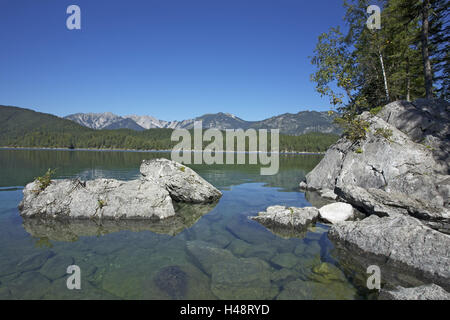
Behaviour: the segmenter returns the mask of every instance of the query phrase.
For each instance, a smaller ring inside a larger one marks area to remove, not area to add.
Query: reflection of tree
[[[41,237],[35,241],[35,247],[40,248],[52,248],[53,246],[53,245],[50,241],[48,237]]]

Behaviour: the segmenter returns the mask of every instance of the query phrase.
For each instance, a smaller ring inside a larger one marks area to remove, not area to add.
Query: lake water
[[[345,267],[327,236],[328,225],[317,224],[301,234],[278,233],[270,231],[248,218],[272,205],[281,205],[302,207],[311,205],[304,193],[298,191],[298,183],[322,158],[318,155],[280,155],[280,170],[276,176],[261,176],[258,165],[189,166],[222,191],[223,196],[216,206],[182,207],[177,217],[163,222],[108,222],[100,223],[92,221],[64,222],[22,219],[17,208],[22,198],[22,187],[50,168],[57,168],[57,178],[75,178],[92,179],[102,177],[129,180],[139,177],[139,165],[142,160],[162,157],[171,158],[168,153],[28,150],[0,150],[0,299],[364,299],[369,297],[360,280]],[[74,264],[81,268],[81,290],[67,290],[67,267]]]

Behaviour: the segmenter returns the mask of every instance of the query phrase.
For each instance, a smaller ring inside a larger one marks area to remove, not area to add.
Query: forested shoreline
[[[16,107],[0,106],[0,146],[16,148],[61,148],[65,149],[124,150],[171,150],[179,141],[171,141],[173,129],[165,129],[161,128],[138,131],[127,129],[103,130],[95,130],[80,125],[74,122],[51,115]],[[313,132],[299,136],[279,135],[279,152],[324,152],[327,148],[338,140],[339,135]],[[209,145],[209,141],[203,141],[203,148]],[[194,132],[190,131],[192,138]],[[248,142],[246,148],[248,151]]]
[[[170,141],[170,136],[163,138],[152,137],[150,132],[144,136],[128,134],[128,132],[122,132],[122,134],[114,132],[109,136],[110,130],[108,132],[96,131],[100,134],[74,136],[73,134],[69,136],[63,135],[39,133],[31,133],[13,140],[4,140],[0,138],[0,148],[37,149],[102,150],[139,151],[170,151],[178,142]],[[338,140],[339,136],[334,134],[314,133],[310,133],[305,135],[295,136],[280,135],[279,146],[279,151],[286,153],[320,153],[324,152],[334,143]],[[203,150],[210,143],[208,142],[203,142]],[[248,152],[248,139],[244,150]],[[161,129],[149,129],[152,131]],[[221,152],[226,149],[217,150]],[[186,151],[193,151],[193,148]],[[235,143],[235,150],[237,150]]]

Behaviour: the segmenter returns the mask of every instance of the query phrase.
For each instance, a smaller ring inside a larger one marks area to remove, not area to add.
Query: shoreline
[[[56,148],[44,147],[15,147],[1,146],[0,150],[32,150],[55,151],[88,151],[111,152],[122,152],[153,153],[171,153],[173,150],[150,150],[128,149],[108,149],[86,148],[75,148],[73,149],[57,147]],[[305,155],[324,155],[326,152],[302,152],[292,151],[288,152],[284,151],[275,153],[282,154]],[[219,153],[243,153],[247,154],[254,153],[262,153],[253,151],[251,152],[247,151],[243,152],[233,151],[234,152],[228,151],[216,151]],[[200,151],[196,150],[186,150],[184,151],[194,153],[199,152],[203,152],[207,150]]]

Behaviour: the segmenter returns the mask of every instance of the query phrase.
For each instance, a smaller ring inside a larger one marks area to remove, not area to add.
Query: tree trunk
[[[379,56],[382,69],[383,76],[385,89],[386,98],[386,102],[389,102],[390,100],[388,87],[386,75],[383,58],[380,48],[379,51]]]
[[[422,51],[424,71],[425,83],[426,98],[430,100],[433,96],[432,90],[433,82],[431,64],[429,54],[429,18],[430,0],[423,0],[422,15],[422,30],[421,35]]]
[[[410,69],[410,65],[409,58],[408,56],[406,59],[406,99],[409,103],[411,100],[410,92],[411,86]]]

